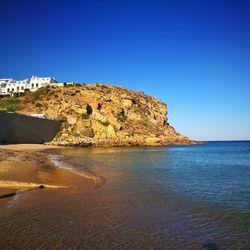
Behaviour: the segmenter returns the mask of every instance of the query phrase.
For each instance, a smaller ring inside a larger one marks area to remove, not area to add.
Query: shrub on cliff
[[[43,105],[41,103],[37,103],[34,105],[38,108],[41,108]]]
[[[54,95],[56,93],[54,92],[56,91],[52,90],[47,94],[50,96]]]
[[[104,126],[108,126],[110,123],[107,121],[102,121],[98,120],[98,122]]]
[[[33,101],[39,99],[41,95],[45,95],[45,94],[49,93],[50,89],[49,86],[44,86],[46,87],[42,87],[40,88],[36,91],[32,93],[33,99]]]
[[[82,119],[89,119],[89,115],[87,113],[83,113],[82,115]]]
[[[125,113],[123,109],[119,114],[118,112],[117,118],[119,122],[123,122],[127,119],[127,115],[126,117]]]
[[[0,106],[1,108],[6,110],[7,111],[13,112],[21,109],[21,107],[22,109],[21,102],[18,98],[11,97],[9,98],[4,98],[0,100]]]

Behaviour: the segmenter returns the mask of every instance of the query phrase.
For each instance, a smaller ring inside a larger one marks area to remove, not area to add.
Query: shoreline
[[[98,177],[92,176],[66,168],[62,168],[52,160],[48,150],[62,147],[33,144],[16,144],[14,145],[0,145],[0,203],[4,203],[8,201],[18,193],[22,193],[22,191],[29,191],[41,189],[46,190],[69,190],[75,189],[86,190],[97,186],[99,181]]]
[[[81,172],[73,168],[62,166],[62,163],[52,158],[49,151],[55,149],[70,148],[66,146],[62,146],[38,144],[10,144],[6,145],[0,145],[0,203],[7,201],[9,197],[15,196],[17,192],[28,189],[28,191],[42,189],[48,190],[51,189],[57,190],[68,189],[87,189],[101,186],[105,183],[105,179],[100,176],[96,176],[90,173]],[[98,148],[107,148],[105,147],[95,147]],[[139,145],[134,147],[140,147]]]

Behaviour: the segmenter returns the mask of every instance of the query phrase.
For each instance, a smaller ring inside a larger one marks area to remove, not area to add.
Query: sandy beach
[[[30,144],[21,144],[17,145],[0,145],[0,203],[4,203],[13,197],[19,191],[30,191],[40,189],[62,189],[89,188],[95,185],[95,178],[79,173],[74,172],[57,167],[50,159],[48,155],[44,150],[48,150],[57,147],[53,146]]]

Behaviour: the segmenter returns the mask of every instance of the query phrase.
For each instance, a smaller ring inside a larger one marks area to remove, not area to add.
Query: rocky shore
[[[149,145],[152,146],[176,144],[192,144],[197,143],[176,132],[174,128],[169,125],[167,118],[167,105],[161,102],[154,97],[146,95],[142,92],[137,92],[120,87],[103,84],[89,84],[87,85],[56,87],[46,87],[21,98],[22,108],[19,112],[23,114],[29,114],[36,113],[43,114],[48,118],[62,121],[62,125],[60,131],[56,136],[53,141],[47,143],[51,145],[68,146],[145,146]]]

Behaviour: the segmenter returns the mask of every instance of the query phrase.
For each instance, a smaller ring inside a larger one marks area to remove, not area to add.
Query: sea
[[[129,249],[250,249],[250,141],[221,141],[217,142],[209,142],[205,144],[186,146],[148,147],[88,149],[70,149],[62,150],[53,156],[59,165],[91,173],[102,177],[105,181],[91,193],[90,200],[92,207],[90,213],[96,220],[84,237],[88,238],[93,235],[108,249],[124,248]]]
[[[63,197],[60,208],[50,209],[54,215],[50,217],[49,221],[38,223],[40,230],[35,230],[36,233],[29,235],[33,239],[42,235],[47,230],[48,236],[44,236],[38,245],[26,244],[26,248],[53,249],[187,249],[215,250],[220,249],[250,249],[250,141],[213,141],[203,144],[183,146],[141,147],[117,148],[69,148],[49,151],[51,158],[58,166],[96,177],[100,180],[92,189],[85,192],[73,192]],[[45,224],[46,229],[42,229]]]

